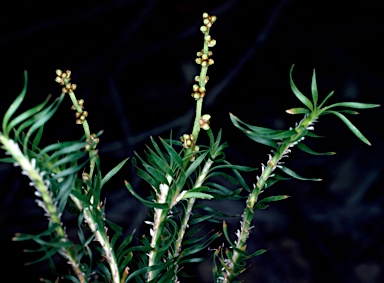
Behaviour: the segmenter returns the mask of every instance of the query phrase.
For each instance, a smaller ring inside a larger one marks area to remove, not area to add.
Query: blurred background
[[[134,150],[141,152],[150,135],[168,137],[171,129],[175,138],[191,131],[195,103],[191,95],[194,76],[199,73],[199,66],[194,63],[196,52],[202,49],[203,39],[199,29],[203,12],[218,15],[210,34],[218,43],[212,50],[215,63],[208,71],[209,79],[203,113],[210,113],[213,132],[223,131],[223,139],[229,143],[227,158],[232,163],[258,167],[267,161],[269,149],[250,140],[232,125],[229,119],[229,111],[249,124],[286,130],[302,118],[286,114],[285,109],[302,106],[290,90],[289,69],[295,63],[293,78],[300,90],[309,96],[312,72],[315,67],[320,97],[324,98],[333,89],[335,94],[329,102],[352,101],[382,104],[384,91],[384,11],[381,1],[316,1],[294,0],[242,1],[163,1],[111,0],[69,1],[3,1],[0,5],[0,55],[1,117],[23,87],[23,70],[28,70],[29,82],[23,109],[39,104],[50,94],[57,98],[62,88],[54,82],[56,69],[72,70],[72,82],[78,84],[77,97],[84,99],[92,133],[104,130],[99,147],[102,171],[107,172],[123,159],[133,155]],[[252,260],[248,269],[241,278],[245,282],[283,283],[288,282],[302,283],[319,282],[371,283],[384,281],[384,243],[383,146],[383,107],[363,111],[350,119],[372,143],[371,148],[358,140],[338,118],[325,115],[316,126],[316,133],[326,138],[319,140],[308,140],[307,144],[317,151],[337,151],[336,156],[315,157],[294,149],[286,164],[302,176],[322,178],[323,182],[288,181],[278,183],[265,194],[287,194],[292,198],[273,204],[266,211],[256,211],[249,251],[265,248],[268,252]],[[44,231],[46,222],[43,212],[35,203],[33,191],[19,169],[0,163],[0,226],[3,275],[11,269],[15,272],[9,274],[14,282],[37,282],[40,277],[51,277],[47,262],[25,267],[25,263],[38,256],[23,252],[32,243],[10,241],[15,232],[36,233]],[[107,218],[125,227],[127,234],[136,229],[137,236],[145,232],[142,224],[147,212],[125,189],[123,180],[129,180],[138,191],[146,191],[148,186],[134,176],[132,166],[129,162],[104,190]],[[70,99],[64,101],[55,117],[47,123],[44,140],[46,144],[60,141],[78,139],[82,134],[82,127],[76,125]],[[195,267],[192,282],[212,282],[211,265],[210,261]],[[228,213],[241,213],[244,204],[227,201]],[[231,230],[237,229],[238,218],[229,220]],[[59,258],[58,265],[65,270],[67,264]],[[69,227],[68,233],[75,238],[76,231]],[[256,176],[249,175],[247,181],[251,184]],[[68,224],[76,220],[67,216]]]

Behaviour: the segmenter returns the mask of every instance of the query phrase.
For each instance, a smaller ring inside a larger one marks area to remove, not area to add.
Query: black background
[[[330,102],[353,101],[382,104],[384,87],[384,9],[379,1],[307,1],[303,0],[257,1],[14,1],[0,4],[0,68],[1,114],[5,111],[23,87],[23,70],[28,70],[29,82],[23,110],[38,104],[50,93],[55,97],[60,94],[60,86],[54,82],[56,68],[72,70],[73,83],[78,83],[77,97],[84,99],[92,133],[104,130],[99,148],[104,173],[123,159],[132,156],[134,150],[141,151],[149,136],[168,137],[171,128],[175,137],[191,131],[195,100],[190,97],[194,77],[199,71],[194,54],[202,48],[203,38],[199,28],[203,11],[217,15],[218,19],[210,31],[217,44],[212,50],[215,63],[208,71],[209,80],[203,112],[212,115],[211,127],[216,132],[223,128],[223,139],[229,142],[227,157],[233,163],[259,167],[261,162],[266,162],[269,149],[252,142],[231,124],[228,113],[232,113],[251,124],[286,130],[302,118],[285,114],[286,109],[301,106],[289,87],[289,68],[295,63],[294,80],[301,91],[309,96],[312,72],[315,67],[320,95],[323,99],[330,91],[336,90]],[[269,252],[252,260],[242,279],[246,282],[340,282],[363,283],[383,282],[384,250],[384,198],[382,193],[383,149],[383,108],[372,109],[350,118],[372,143],[371,148],[358,140],[338,118],[326,116],[316,125],[316,132],[326,138],[306,143],[319,151],[336,151],[338,155],[316,157],[294,150],[286,164],[303,176],[323,178],[322,182],[289,181],[278,183],[265,194],[288,194],[292,198],[272,205],[268,210],[256,212],[250,250],[266,248]],[[37,282],[39,278],[50,274],[46,263],[23,267],[24,263],[37,257],[23,252],[30,244],[10,241],[15,232],[34,233],[42,232],[47,225],[42,210],[34,203],[32,190],[18,168],[0,163],[0,225],[3,274],[9,274],[14,282]],[[128,179],[138,191],[148,190],[147,186],[133,175],[132,165],[128,164],[105,189],[104,194],[107,198],[107,217],[126,228],[127,234],[137,227],[137,235],[143,232],[141,225],[147,212],[125,189],[123,181]],[[57,114],[46,126],[44,143],[80,138],[83,129],[76,125],[69,98],[63,102]],[[200,282],[211,282],[210,262],[196,266],[194,273]],[[228,212],[241,213],[244,204],[225,202]],[[228,221],[232,230],[237,229],[237,219]],[[71,237],[75,237],[75,229],[67,228]],[[66,268],[65,262],[59,260],[59,266]],[[254,182],[255,176],[249,176],[249,183]],[[70,223],[75,219],[69,217],[64,219]]]

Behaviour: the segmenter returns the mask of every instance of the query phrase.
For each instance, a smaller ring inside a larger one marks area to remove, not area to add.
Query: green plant
[[[151,145],[142,153],[130,158],[138,176],[145,180],[151,187],[151,195],[144,197],[137,193],[127,180],[125,184],[129,192],[151,210],[147,223],[151,227],[148,235],[138,241],[133,233],[122,239],[123,229],[106,218],[105,205],[101,199],[101,191],[106,184],[125,164],[127,160],[123,160],[103,177],[100,167],[100,158],[97,153],[97,146],[102,133],[92,134],[87,119],[88,113],[84,108],[84,101],[75,96],[76,85],[72,83],[71,72],[56,71],[56,80],[62,87],[62,94],[50,104],[48,100],[20,114],[15,115],[26,94],[27,84],[27,73],[23,89],[4,115],[0,137],[1,146],[10,157],[1,159],[21,167],[23,175],[27,175],[36,191],[37,202],[44,210],[48,220],[47,230],[37,235],[17,234],[13,240],[32,240],[41,245],[37,252],[43,252],[43,256],[36,261],[50,260],[57,252],[66,259],[73,270],[61,277],[75,282],[179,282],[177,277],[182,276],[183,266],[206,260],[201,252],[223,237],[221,231],[213,231],[207,235],[200,235],[199,231],[205,222],[222,222],[222,217],[227,217],[224,211],[218,211],[207,205],[197,204],[200,199],[230,199],[245,202],[245,207],[235,241],[228,234],[227,224],[223,221],[223,234],[228,243],[213,250],[213,274],[215,282],[233,282],[245,269],[249,258],[265,253],[264,248],[250,254],[247,250],[247,242],[255,209],[265,209],[268,203],[285,199],[286,195],[269,196],[259,199],[260,193],[278,181],[293,178],[304,180],[319,180],[303,178],[285,166],[281,160],[287,157],[294,146],[308,153],[330,155],[334,153],[317,153],[302,143],[305,137],[318,138],[313,132],[315,122],[323,115],[332,114],[341,119],[356,136],[365,143],[370,143],[344,114],[357,114],[353,109],[373,108],[380,105],[351,102],[344,102],[325,106],[325,102],[332,96],[333,91],[319,104],[315,72],[312,78],[312,95],[310,100],[298,90],[293,81],[291,67],[290,78],[291,88],[295,95],[306,108],[292,108],[287,113],[305,115],[295,127],[288,130],[275,130],[246,124],[234,115],[229,115],[232,123],[254,141],[273,148],[272,152],[251,189],[242,176],[242,172],[253,172],[255,168],[231,164],[225,157],[226,142],[222,142],[221,130],[215,134],[210,127],[210,114],[201,114],[208,81],[207,68],[214,63],[210,49],[217,43],[210,35],[210,29],[217,17],[203,13],[203,25],[200,29],[204,36],[203,49],[197,53],[196,63],[202,66],[200,73],[195,79],[192,95],[196,102],[196,112],[191,134],[183,134],[179,139],[173,139],[172,134],[166,139],[150,139]],[[43,135],[44,125],[55,113],[65,96],[69,96],[76,112],[76,123],[83,126],[84,136],[77,141],[63,141],[43,147],[39,144]],[[60,217],[69,210],[74,211],[78,218],[78,239],[70,240]],[[200,134],[206,133],[209,144],[198,144]],[[236,190],[229,189],[228,183],[238,186]]]

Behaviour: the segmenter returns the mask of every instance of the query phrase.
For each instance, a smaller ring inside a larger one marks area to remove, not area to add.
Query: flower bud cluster
[[[195,82],[199,83],[200,81],[200,76],[195,76]],[[204,81],[205,84],[207,84],[209,80],[209,77],[207,76],[205,76]]]
[[[203,23],[204,25],[200,27],[200,30],[205,34],[204,39],[207,42],[208,46],[208,47],[212,47],[216,45],[216,40],[212,39],[212,38],[209,34],[209,29],[216,20],[218,18],[215,16],[211,16],[207,14],[209,13],[204,13],[203,16]]]
[[[210,120],[211,116],[209,114],[205,114],[203,115],[202,115],[199,121],[200,127],[201,128],[205,130],[208,130],[210,128],[209,123],[210,125]]]
[[[217,19],[217,17],[213,15],[214,16],[211,16],[207,13],[203,13],[203,23],[204,25],[200,27],[200,30],[204,33],[206,33],[212,25]]]
[[[65,70],[67,71],[63,72],[59,69],[57,69],[56,72],[57,78],[56,76],[55,81],[61,85],[63,85],[62,92],[64,93],[73,92],[77,87],[77,85],[70,82],[71,78],[71,71],[69,70]]]
[[[197,58],[196,58],[195,62],[200,65],[204,67],[215,64],[214,63],[214,60],[209,58],[213,54],[212,51],[208,51],[208,53],[204,53],[203,50],[198,52],[195,54],[199,57]]]
[[[77,111],[75,115],[76,119],[76,123],[78,124],[82,124],[88,116],[88,112],[86,111],[80,111],[82,112]],[[77,102],[81,110],[85,109],[84,108],[84,101],[85,100],[81,99],[77,101]],[[71,108],[72,110],[76,110],[76,108],[73,104]]]
[[[190,95],[197,100],[200,98],[204,97],[206,92],[206,91],[205,87],[200,87],[199,85],[195,84],[193,86],[193,93]]]
[[[194,146],[193,150],[193,154],[192,155],[190,158],[190,160],[191,162],[195,161],[196,155],[196,154],[199,150],[199,146],[195,145],[197,146]]]
[[[192,134],[184,134],[184,135],[180,137],[180,139],[184,148],[186,149],[191,148],[195,145],[194,140],[194,138]]]
[[[96,133],[95,135],[94,133],[90,135],[90,138],[87,138],[86,141],[87,142],[89,143],[85,146],[85,150],[88,151],[95,150],[100,140],[96,135]]]

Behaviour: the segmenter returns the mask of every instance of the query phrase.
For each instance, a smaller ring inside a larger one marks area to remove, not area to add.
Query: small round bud
[[[205,41],[207,42],[211,41],[211,36],[210,35],[206,35],[204,38]]]
[[[76,112],[75,115],[77,119],[80,118],[81,114],[82,113]]]
[[[60,79],[62,78],[58,76],[58,77],[55,78],[55,81],[58,83],[60,83],[64,80]]]
[[[206,17],[203,21],[204,25],[208,25],[210,22],[211,21],[207,18]]]
[[[200,29],[200,31],[204,32],[203,33],[207,32],[208,28],[205,26],[201,26]]]
[[[82,115],[85,117],[88,117],[88,112],[87,111],[83,111]]]
[[[208,42],[208,47],[214,47],[216,44],[216,40],[212,39],[212,40]]]
[[[67,74],[66,73],[62,73],[61,76],[64,80],[67,76]]]
[[[205,87],[200,87],[199,90],[200,93],[205,93],[206,90]]]
[[[195,81],[198,82],[200,81],[200,76],[195,76]]]
[[[208,18],[209,17],[208,13],[205,12],[205,14],[204,12],[202,17],[204,18]]]
[[[74,90],[78,87],[77,86],[76,84],[71,84],[71,89]]]
[[[211,17],[211,22],[214,23],[217,19],[218,18],[214,15],[212,16]]]
[[[210,128],[209,124],[204,124],[200,127],[205,130],[209,130]]]
[[[198,64],[202,64],[203,60],[202,62],[201,58],[196,58],[195,62]]]
[[[193,87],[193,91],[196,92],[199,90],[199,86],[196,84],[194,84]]]
[[[58,70],[57,68],[56,73],[58,76],[61,76],[62,72],[59,68]]]
[[[204,53],[202,51],[200,51],[195,54],[199,57],[201,57]]]
[[[209,59],[208,62],[209,65],[213,65],[214,64],[214,60],[213,59]]]
[[[85,100],[82,99],[78,100],[78,102],[79,106],[83,106],[84,102],[84,101]]]
[[[66,88],[64,87],[63,86],[62,91],[63,93],[67,93],[68,92]]]
[[[202,61],[201,64],[204,68],[205,67],[207,66],[207,61]]]
[[[76,110],[75,106],[73,104],[71,107],[71,110]]]
[[[84,172],[82,174],[82,178],[83,182],[89,181],[90,179],[90,175],[88,173]]]
[[[65,87],[67,90],[71,89],[71,84],[69,83],[65,85]]]
[[[76,124],[82,124],[83,122],[81,119],[77,119],[76,122]]]
[[[201,57],[202,60],[207,60],[208,59],[208,55],[207,54],[203,54]]]

